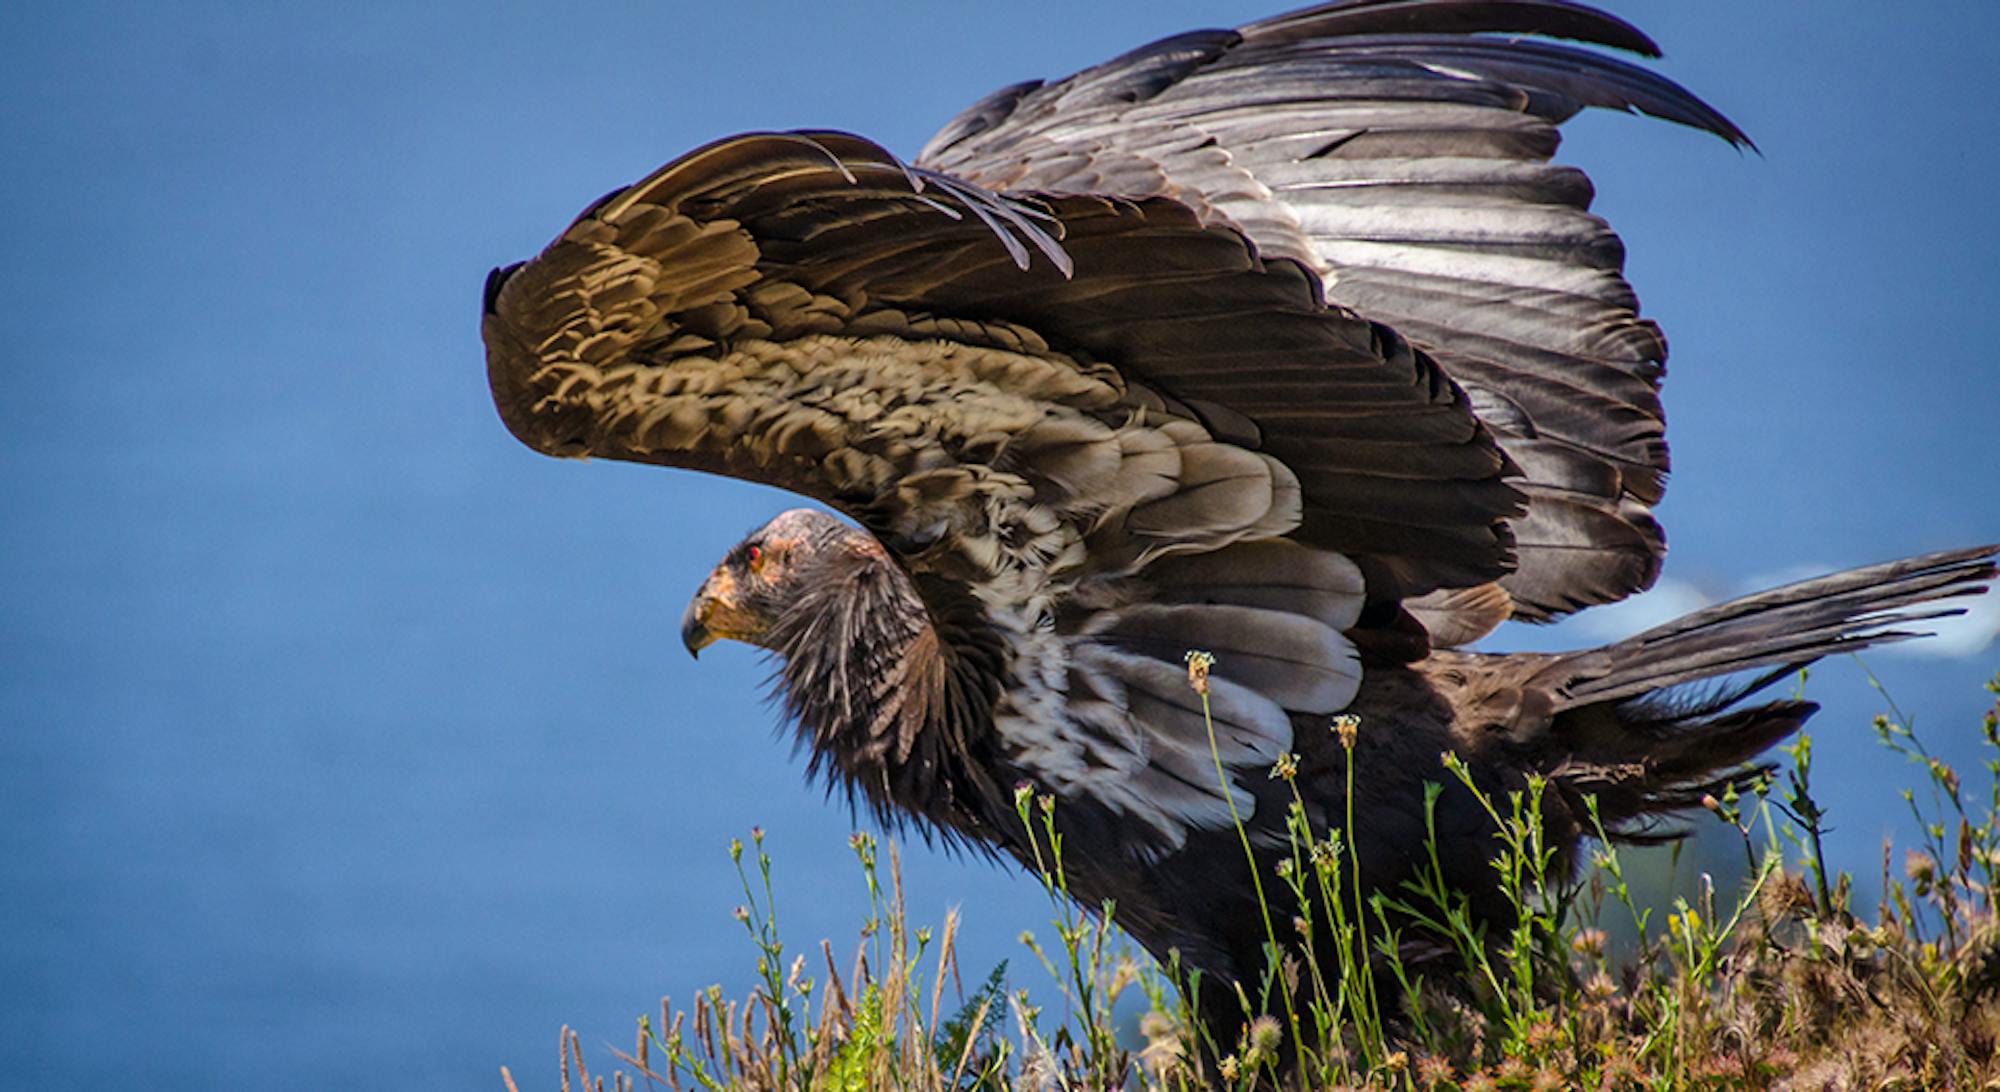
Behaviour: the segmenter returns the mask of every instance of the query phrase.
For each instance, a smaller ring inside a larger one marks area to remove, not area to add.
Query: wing
[[[917,160],[995,189],[1174,196],[1210,222],[1238,226],[1268,255],[1292,257],[1317,271],[1329,299],[1393,327],[1445,366],[1526,477],[1527,515],[1515,523],[1519,568],[1501,582],[1512,604],[1488,591],[1433,598],[1419,608],[1440,644],[1475,638],[1509,614],[1537,621],[1644,589],[1656,578],[1666,546],[1653,512],[1669,470],[1659,389],[1667,346],[1622,277],[1622,244],[1588,209],[1594,191],[1582,172],[1550,164],[1560,124],[1587,105],[1641,112],[1749,143],[1737,128],[1680,86],[1603,54],[1521,35],[1567,38],[1657,57],[1657,47],[1631,25],[1562,0],[1339,0],[1230,31],[1202,31],[1163,40],[1058,82],[1020,84],[992,95],[944,127]]]
[[[1510,564],[1505,519],[1519,508],[1501,457],[1464,396],[1429,359],[1386,329],[1325,307],[1315,278],[1292,261],[1267,261],[1236,231],[1202,223],[1178,202],[1071,196],[1015,203],[906,166],[858,137],[827,133],[740,136],[698,151],[599,203],[534,260],[492,278],[484,327],[492,387],[503,419],[522,441],[551,454],[611,457],[725,473],[795,490],[848,512],[917,569],[959,577],[1048,568],[1069,544],[1040,543],[1038,507],[1091,538],[1089,552],[1059,563],[1103,572],[1252,527],[1351,555],[1373,575],[1371,594],[1386,600],[1494,579]],[[1229,462],[1213,489],[1165,491],[1145,445],[1211,444]],[[1110,461],[1100,433],[1131,418],[1160,433]],[[860,373],[844,398],[813,373],[837,362]],[[1251,500],[1239,486],[1269,476],[1268,499]]]
[[[1506,461],[1460,391],[1427,356],[1382,327],[1325,306],[1317,276],[1167,198],[999,198],[949,177],[915,171],[858,137],[824,134],[749,134],[701,149],[596,204],[535,259],[489,278],[483,327],[495,404],[514,435],[539,451],[690,467],[778,485],[845,511],[894,551],[938,614],[969,600],[1002,649],[993,722],[1012,761],[1051,784],[1152,824],[1171,845],[1185,826],[1227,823],[1203,721],[1180,657],[1191,646],[1217,651],[1217,748],[1231,766],[1265,765],[1290,743],[1290,714],[1337,712],[1354,693],[1360,666],[1347,636],[1369,603],[1495,580],[1511,563],[1506,521],[1520,509]]]

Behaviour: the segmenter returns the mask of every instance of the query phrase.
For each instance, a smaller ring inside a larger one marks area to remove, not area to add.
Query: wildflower
[[[1052,814],[1056,803],[1056,796],[1052,793],[1045,793],[1038,796],[1037,800],[1042,814],[1046,816]]]
[[[1449,1059],[1436,1055],[1427,1055],[1417,1060],[1416,1067],[1418,1088],[1431,1088],[1452,1083],[1455,1075],[1455,1070]]]
[[[1282,1037],[1281,1032],[1275,1019],[1267,1014],[1255,1018],[1245,1035],[1245,1046],[1240,1065],[1253,1071],[1270,1060]]]
[[[764,839],[765,832],[761,826],[752,826],[751,831],[753,842],[760,845]]]
[[[1786,871],[1778,873],[1767,885],[1761,898],[1762,911],[1766,916],[1775,919],[1790,915],[1811,913],[1815,906],[1814,895],[1800,875]]]
[[[1290,752],[1280,753],[1270,773],[1270,778],[1289,782],[1295,779],[1298,771],[1298,759],[1296,754]]]
[[[735,919],[740,922],[745,923],[749,922],[750,913],[746,906],[738,905],[732,912]]]
[[[1571,948],[1581,955],[1595,957],[1603,954],[1608,944],[1608,936],[1603,930],[1595,928],[1586,928],[1578,931],[1571,940]]]
[[[1026,780],[1018,781],[1014,789],[1014,798],[1017,809],[1025,809],[1034,793],[1032,784]]]
[[[1293,874],[1294,869],[1292,860],[1289,858],[1283,858],[1276,862],[1275,869],[1276,874],[1281,878],[1289,879]]]
[[[1139,1028],[1147,1043],[1141,1052],[1141,1061],[1155,1076],[1163,1076],[1182,1061],[1182,1043],[1174,1019],[1162,1012],[1153,1009],[1140,1018]]]
[[[1603,971],[1599,971],[1584,983],[1583,989],[1585,996],[1592,1001],[1601,1002],[1608,1001],[1617,994],[1617,986],[1613,979]]]
[[[1029,1051],[1022,1065],[1020,1087],[1032,1089],[1046,1089],[1059,1087],[1057,1077],[1058,1065],[1045,1048],[1037,1048]]]
[[[1315,869],[1322,874],[1330,874],[1337,868],[1339,851],[1337,842],[1330,837],[1329,839],[1312,842],[1308,851]]]
[[[1940,761],[1934,759],[1930,761],[1931,775],[1936,782],[1949,794],[1956,796],[1960,789],[1960,780],[1959,776],[1954,768]]]
[[[1185,654],[1190,685],[1196,693],[1205,696],[1209,693],[1209,673],[1216,659],[1211,653],[1191,650]]]
[[[1261,1015],[1252,1023],[1249,1034],[1251,1046],[1254,1051],[1268,1054],[1276,1049],[1282,1040],[1282,1031],[1276,1019],[1269,1015]]]
[[[1742,1058],[1734,1055],[1724,1055],[1710,1060],[1706,1065],[1707,1075],[1712,1079],[1725,1080],[1745,1076],[1747,1068]]]
[[[732,862],[740,862],[743,850],[743,846],[740,839],[732,839],[729,844],[729,851]]]
[[[1140,980],[1140,968],[1130,957],[1123,957],[1116,964],[1112,980],[1107,992],[1113,999]]]
[[[1384,1060],[1383,1065],[1392,1073],[1401,1073],[1408,1069],[1409,1063],[1409,1057],[1406,1051],[1397,1050],[1389,1054]]]
[[[1611,1054],[1606,1060],[1603,1073],[1607,1080],[1636,1080],[1639,1072],[1638,1064],[1630,1054],[1620,1052]]]
[[[1234,1054],[1221,1059],[1218,1067],[1224,1079],[1233,1083],[1237,1078],[1240,1071],[1240,1064]]]
[[[1360,724],[1360,718],[1352,714],[1342,714],[1332,718],[1330,727],[1340,739],[1343,748],[1351,751],[1354,746]]]
[[[1936,862],[1926,853],[1911,849],[1906,855],[1905,871],[1907,876],[1921,887],[1927,887],[1936,877]]]

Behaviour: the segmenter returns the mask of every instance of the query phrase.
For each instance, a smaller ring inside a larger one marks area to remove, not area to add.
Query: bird
[[[1017,807],[1023,793],[1050,800],[1072,898],[1102,906],[1147,950],[1222,983],[1256,982],[1269,956],[1254,874],[1282,857],[1293,793],[1314,829],[1346,831],[1365,892],[1398,892],[1434,843],[1442,876],[1496,933],[1517,913],[1493,871],[1495,822],[1470,791],[1434,791],[1449,753],[1495,797],[1543,785],[1543,836],[1568,871],[1585,836],[1671,838],[1674,818],[1770,769],[1764,756],[1816,710],[1758,692],[1821,657],[1906,638],[1994,580],[1996,546],[1947,551],[1834,574],[1718,604],[1605,646],[1562,653],[1498,654],[1470,648],[1509,620],[1542,623],[1649,588],[1666,554],[1657,506],[1670,471],[1660,393],[1667,345],[1622,275],[1623,251],[1582,171],[1554,163],[1561,124],[1590,107],[1646,115],[1755,147],[1720,111],[1639,63],[1660,50],[1633,24],[1570,0],[1334,0],[1250,24],[1170,36],[1064,78],[1013,84],[966,108],[908,162],[856,134],[810,130],[738,134],[697,149],[593,203],[534,259],[493,270],[483,290],[482,333],[494,405],[510,433],[536,452],[689,468],[773,485],[812,500],[751,532],[708,574],[680,620],[689,652],[729,639],[769,651],[784,714],[816,777],[890,827],[1034,867],[1036,844]],[[1218,1028],[1242,1026],[1227,996],[1201,1011]]]

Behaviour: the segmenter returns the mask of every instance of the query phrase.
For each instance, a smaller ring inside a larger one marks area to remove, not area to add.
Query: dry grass
[[[962,975],[955,956],[956,914],[935,931],[915,927],[904,914],[893,846],[883,869],[874,839],[858,834],[853,842],[872,900],[856,956],[838,960],[831,945],[788,958],[770,907],[770,867],[760,834],[731,849],[745,881],[742,920],[753,942],[762,985],[738,1001],[713,988],[640,1021],[636,1044],[611,1075],[590,1074],[576,1035],[563,1030],[562,1089],[841,1089],[1101,1088],[1611,1089],[2000,1089],[2000,927],[1994,893],[2000,846],[2000,701],[1981,725],[1988,749],[1979,793],[1925,749],[1899,712],[1875,720],[1880,741],[1923,772],[1908,799],[1922,834],[1896,861],[1885,845],[1880,903],[1854,909],[1847,873],[1827,874],[1818,838],[1826,817],[1811,793],[1811,740],[1801,736],[1783,776],[1709,808],[1741,840],[1748,876],[1733,894],[1707,885],[1657,912],[1634,899],[1617,849],[1597,842],[1581,879],[1546,875],[1536,793],[1488,802],[1501,828],[1497,860],[1521,911],[1519,928],[1488,938],[1469,926],[1452,892],[1421,881],[1395,900],[1356,901],[1340,833],[1294,825],[1295,853],[1277,877],[1299,904],[1341,926],[1340,951],[1320,954],[1336,973],[1321,979],[1308,961],[1280,962],[1245,1002],[1258,1017],[1240,1043],[1199,1043],[1172,969],[1135,954],[1106,914],[1085,914],[1066,897],[1053,800],[1021,794],[1016,807],[1043,852],[1038,871],[1050,897],[1056,944],[1022,938],[1051,981],[1035,990],[1010,989],[1000,973]],[[1417,920],[1455,949],[1471,984],[1441,990],[1398,962],[1396,938]],[[1305,977],[1296,1012],[1269,985],[1285,974]],[[1638,938],[1616,952],[1606,933],[1614,921]],[[1369,963],[1381,974],[1344,973]],[[1448,760],[1441,777],[1463,776]]]

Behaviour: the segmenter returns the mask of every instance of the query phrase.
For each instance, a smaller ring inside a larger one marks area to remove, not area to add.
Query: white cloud
[[[2000,592],[1990,591],[1981,597],[1948,600],[1938,605],[1964,609],[1965,613],[1951,617],[1928,620],[1900,628],[1933,634],[1933,636],[1895,643],[1881,648],[1884,654],[1937,658],[1964,658],[1974,656],[1988,649],[2000,633]]]
[[[1691,582],[1662,577],[1647,591],[1616,603],[1592,608],[1577,615],[1568,625],[1574,633],[1590,641],[1608,643],[1626,638],[1709,605],[1714,601]]]

